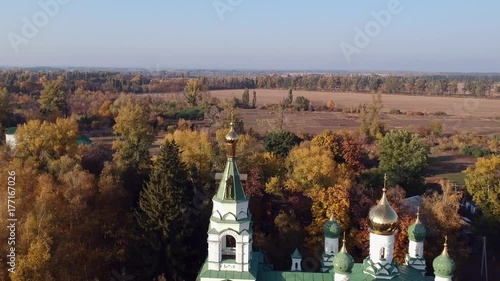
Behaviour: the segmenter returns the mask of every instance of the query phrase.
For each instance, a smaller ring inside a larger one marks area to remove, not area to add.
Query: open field
[[[408,111],[418,111],[431,113],[441,111],[445,112],[449,115],[457,117],[500,117],[500,100],[465,98],[441,97],[419,96],[393,95],[383,94],[384,111],[388,112],[391,109],[395,108],[405,112]],[[303,96],[311,100],[313,104],[320,104],[324,105],[329,100],[333,100],[335,104],[344,107],[358,106],[360,104],[371,103],[372,99],[372,95],[367,93],[339,93],[325,92],[303,91],[293,91],[294,97]],[[281,101],[287,94],[287,90],[277,90],[257,89],[257,106],[268,104],[275,104]],[[222,98],[235,97],[241,99],[243,89],[241,90],[229,90],[211,91],[212,97]]]
[[[403,128],[414,131],[421,126],[428,127],[433,121],[440,121],[444,126],[444,131],[448,133],[458,132],[469,132],[483,135],[500,133],[500,100],[452,98],[448,97],[407,96],[393,95],[383,95],[384,112],[388,112],[391,108],[396,108],[402,111],[420,111],[430,113],[441,111],[445,112],[450,116],[440,117],[429,115],[421,116],[392,115],[384,114],[383,120],[389,128]],[[286,112],[284,116],[284,123],[287,130],[298,133],[316,134],[326,129],[339,130],[351,130],[359,127],[358,114],[352,114],[337,112],[317,112]],[[355,93],[337,93],[294,91],[295,97],[300,95],[310,99],[313,104],[324,104],[331,99],[340,107],[349,107],[372,102],[371,94]],[[247,129],[251,128],[260,133],[265,133],[276,129],[278,114],[272,110],[244,109],[240,113]],[[280,90],[267,90],[257,89],[257,106],[275,104],[281,101],[288,91]],[[232,97],[241,98],[242,90],[224,90],[222,91],[211,91],[211,96],[222,99]]]
[[[484,118],[449,117],[421,116],[415,116],[393,115],[383,114],[382,121],[390,128],[403,128],[412,131],[416,131],[420,126],[429,127],[432,122],[437,121],[441,122],[445,133],[452,133],[457,131],[464,132],[470,132],[484,135],[500,133],[500,120],[496,120]],[[297,133],[316,134],[326,129],[337,130],[352,130],[359,127],[359,119],[358,114],[350,114],[338,112],[316,112],[286,112],[284,116],[285,129]],[[265,134],[267,132],[276,130],[279,115],[275,112],[271,110],[251,109],[240,109],[239,113],[247,129],[252,128],[259,133]]]

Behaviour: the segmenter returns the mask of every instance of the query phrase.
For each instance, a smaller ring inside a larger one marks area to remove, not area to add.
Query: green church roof
[[[17,129],[17,127],[11,127],[7,129],[5,134],[8,135],[12,135],[16,133]]]
[[[236,162],[236,159],[233,157],[228,157],[226,165],[216,194],[215,195],[214,199],[221,202],[226,201],[243,201],[247,200],[247,199],[242,186],[239,173]]]
[[[333,260],[333,264],[334,270],[336,273],[343,274],[347,274],[352,272],[352,268],[354,267],[354,260],[352,256],[347,252],[346,247],[346,241],[347,240],[343,239],[343,245],[340,251],[335,256]]]
[[[302,259],[302,257],[300,253],[297,248],[296,248],[291,257],[293,258],[291,259]]]
[[[447,243],[445,242],[443,251],[440,256],[436,257],[433,262],[434,274],[437,276],[444,278],[448,278],[453,276],[454,275],[455,267],[455,263],[453,259],[449,256],[447,249]]]
[[[325,237],[330,238],[339,238],[342,233],[342,230],[340,225],[331,217],[330,220],[325,223],[323,228]]]
[[[420,221],[418,212],[417,214],[417,218],[414,224],[411,225],[408,229],[408,236],[411,241],[419,242],[423,242],[425,240],[426,234],[426,230],[424,226]]]
[[[259,270],[257,281],[333,281],[333,273],[329,272],[322,273],[318,272],[297,272],[275,271],[269,271]],[[422,275],[420,271],[408,266],[399,266],[399,276],[394,277],[389,281],[425,281],[430,279]],[[382,280],[363,273],[363,265],[359,263],[355,263],[350,276],[350,281],[377,281]]]
[[[92,142],[89,137],[82,135],[84,136],[80,136],[76,141],[78,146],[79,145],[88,145],[92,144]]]

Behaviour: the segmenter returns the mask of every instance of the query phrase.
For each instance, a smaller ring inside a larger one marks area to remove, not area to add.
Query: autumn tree
[[[486,216],[490,216],[500,223],[500,156],[496,155],[488,158],[479,158],[476,163],[475,167],[470,167],[465,171],[466,177],[465,179],[467,190],[472,196],[474,201],[481,209]]]
[[[5,128],[9,126],[14,125],[12,121],[13,117],[12,107],[10,104],[10,97],[8,92],[6,88],[0,88],[0,129]],[[3,133],[3,130],[0,131],[1,132]]]
[[[424,143],[424,139],[417,135],[404,130],[392,130],[382,138],[378,144],[379,148],[379,153],[380,167],[381,171],[387,173],[389,186],[400,185],[405,189],[409,196],[420,194],[422,191],[424,170],[428,164],[429,149],[428,145]]]
[[[58,118],[54,124],[46,121],[32,120],[18,128],[16,132],[17,144],[15,152],[16,156],[24,160],[32,160],[42,168],[49,162],[57,159],[64,155],[74,155],[76,151],[77,145],[76,140],[78,136],[78,125],[74,119],[66,119]]]
[[[244,107],[248,107],[250,102],[250,98],[249,89],[247,88],[246,87],[242,95],[242,103]]]
[[[187,82],[187,83],[184,89],[184,96],[187,102],[190,106],[196,106],[201,97],[201,91],[202,93],[204,87],[200,80],[196,79],[192,79]]]
[[[185,164],[181,161],[179,147],[172,141],[167,141],[162,144],[160,152],[156,160],[148,181],[141,193],[139,199],[139,207],[136,213],[137,220],[144,233],[144,240],[155,250],[153,258],[157,259],[158,263],[153,276],[163,273],[175,280],[181,280],[189,276],[191,260],[190,256],[194,253],[190,246],[190,237],[192,233],[192,223],[190,216],[193,192],[191,184],[188,180],[188,172]]]
[[[206,188],[213,179],[213,170],[212,170],[215,158],[215,152],[211,141],[208,134],[203,132],[187,129],[182,130],[176,130],[173,134],[169,134],[166,136],[166,140],[175,141],[176,145],[179,147],[181,160],[186,163],[192,172],[193,178],[196,182],[197,187]]]
[[[380,92],[372,96],[373,102],[369,105],[363,105],[359,116],[361,124],[360,127],[361,133],[370,140],[375,139],[381,139],[384,132],[385,126],[381,119],[381,111],[383,107],[382,97]]]
[[[454,246],[449,250],[457,262],[464,262],[469,252],[469,248],[461,235],[461,230],[464,226],[464,223],[460,214],[459,215],[460,203],[463,196],[462,192],[455,190],[451,182],[445,181],[441,182],[442,193],[435,192],[430,195],[424,196],[422,202],[421,216],[424,224],[427,230],[426,246],[425,250],[428,257],[435,257],[439,255],[442,250],[442,242],[445,236],[448,236],[448,244]]]
[[[48,81],[43,84],[44,88],[41,92],[39,102],[41,107],[42,113],[48,116],[53,114],[57,116],[62,116],[67,115],[67,111],[68,107],[67,102],[67,95],[66,90],[64,84],[64,80],[62,76],[59,76],[56,80]]]
[[[254,89],[252,96],[253,96],[252,99],[252,108],[256,108],[257,96],[257,94],[255,90]]]
[[[114,133],[117,137],[113,144],[113,149],[115,149],[114,159],[119,166],[125,169],[146,170],[150,163],[150,158],[149,148],[154,140],[155,136],[152,127],[148,124],[147,113],[147,109],[139,105],[134,105],[128,104],[121,108],[117,117],[116,118],[116,123],[113,127]]]
[[[500,243],[498,243],[496,237],[500,229],[500,156],[496,155],[488,158],[479,158],[476,163],[475,167],[469,167],[465,172],[465,182],[468,193],[472,196],[473,201],[478,205],[484,215],[478,218],[475,223],[482,234],[488,236],[489,244],[496,248],[500,247]]]
[[[321,147],[329,151],[332,159],[341,164],[345,162],[354,173],[360,172],[364,167],[363,162],[362,164],[363,149],[361,144],[355,140],[349,132],[343,131],[334,133],[334,132],[328,129],[315,136],[311,141],[312,145]]]
[[[137,196],[143,182],[147,177],[151,161],[151,157],[149,149],[155,138],[154,130],[148,123],[148,118],[147,109],[139,105],[127,104],[120,108],[118,116],[116,118],[116,123],[113,127],[113,132],[116,137],[112,146],[115,151],[113,158],[117,166],[121,171],[124,178],[125,185]]]

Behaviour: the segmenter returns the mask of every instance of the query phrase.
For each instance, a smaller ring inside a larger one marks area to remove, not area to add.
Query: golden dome
[[[378,203],[369,213],[369,225],[371,232],[377,234],[386,235],[390,235],[394,233],[397,229],[398,223],[398,216],[394,209],[390,205],[387,199],[386,194],[386,189],[384,186],[382,197]]]
[[[228,142],[232,143],[237,141],[239,137],[237,133],[236,133],[234,129],[234,125],[232,121],[230,125],[230,130],[226,136],[225,135],[226,142]]]

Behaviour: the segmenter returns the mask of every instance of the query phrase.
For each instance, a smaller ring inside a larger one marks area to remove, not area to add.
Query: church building
[[[232,124],[230,131],[226,136],[227,160],[224,172],[219,176],[220,180],[217,192],[213,199],[213,208],[208,231],[208,256],[197,277],[197,281],[221,281],[225,280],[242,281],[348,281],[371,281],[375,280],[416,281],[434,280],[439,281],[451,281],[455,270],[455,263],[448,254],[446,241],[442,254],[434,259],[433,264],[435,277],[424,275],[426,264],[423,254],[426,231],[417,213],[415,223],[408,228],[409,240],[408,250],[404,264],[400,265],[393,260],[395,235],[398,227],[398,216],[387,200],[385,186],[382,197],[368,214],[370,241],[369,254],[362,263],[355,263],[346,246],[345,237],[340,247],[339,239],[343,232],[339,224],[332,218],[324,224],[324,249],[321,272],[304,272],[301,267],[302,257],[297,248],[291,256],[292,265],[289,271],[275,271],[271,265],[265,263],[263,253],[252,250],[252,217],[248,209],[249,199],[245,194],[241,181],[244,176],[239,174],[236,162],[236,147],[238,136]]]

